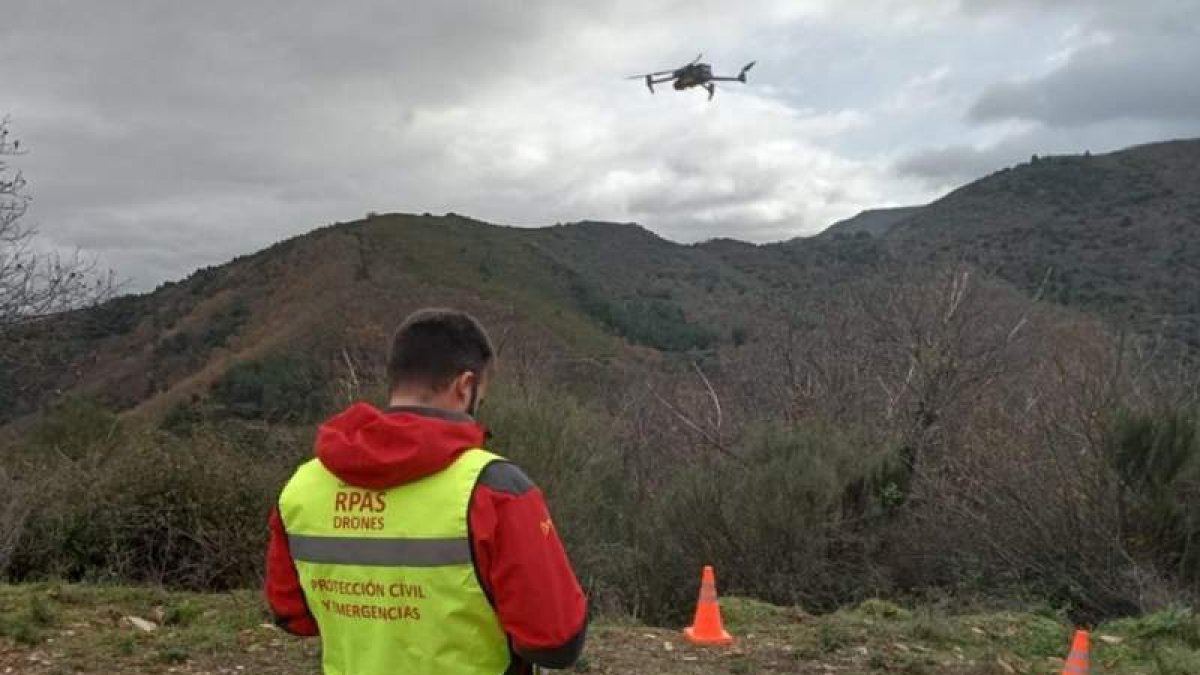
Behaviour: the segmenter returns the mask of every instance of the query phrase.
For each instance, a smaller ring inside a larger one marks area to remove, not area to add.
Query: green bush
[[[494,434],[490,447],[516,462],[543,491],[561,537],[595,605],[627,610],[630,588],[636,588],[638,554],[628,536],[632,529],[629,520],[634,517],[628,483],[623,474],[622,450],[606,415],[553,388],[533,386],[498,388],[490,394],[483,409],[484,420]]]
[[[8,421],[18,402],[17,392],[18,376],[16,365],[0,354],[0,412],[0,423]]]
[[[1122,486],[1121,495],[1126,516],[1124,527],[1134,548],[1151,555],[1162,568],[1175,571],[1184,579],[1193,582],[1200,580],[1200,504],[1195,497],[1200,491],[1200,418],[1190,411],[1169,410],[1158,412],[1121,412],[1110,429],[1105,453]]]
[[[43,631],[57,624],[57,615],[45,598],[37,594],[33,594],[28,597],[28,601],[24,608],[6,612],[7,608],[0,609],[0,636],[8,637],[21,644],[28,645],[34,645],[39,643],[44,639]]]
[[[682,623],[694,604],[699,571],[706,564],[716,565],[721,592],[821,611],[874,598],[895,599],[898,591],[927,584],[1012,595],[1013,588],[1035,591],[1059,608],[1099,597],[1094,616],[1111,616],[1136,590],[1094,588],[1124,577],[1089,572],[1090,560],[1110,549],[1107,530],[1063,548],[1043,544],[1077,519],[1095,523],[1104,502],[1070,501],[1071,510],[1059,513],[1054,481],[1029,487],[1053,510],[1020,518],[1000,500],[990,533],[1012,543],[1001,560],[958,521],[913,518],[914,508],[942,511],[947,504],[911,487],[896,445],[869,439],[852,426],[810,422],[751,424],[730,433],[723,449],[696,444],[661,410],[643,410],[644,427],[554,387],[529,381],[520,386],[498,383],[484,404],[484,419],[495,435],[489,447],[517,462],[544,492],[559,531],[595,609],[656,622]],[[26,439],[30,449],[67,448],[69,452],[24,452],[20,456],[41,466],[12,476],[54,476],[36,487],[38,496],[24,516],[8,569],[11,578],[115,579],[210,589],[259,583],[267,513],[294,466],[309,452],[313,429],[295,424],[269,425],[172,412],[188,435],[121,430],[111,413],[91,401],[64,401]],[[1186,554],[1194,537],[1197,446],[1194,416],[1182,412],[1122,414],[1112,425],[1104,459],[1124,491],[1126,548],[1142,569],[1169,581],[1192,560]],[[266,405],[296,400],[288,411],[304,411],[309,379],[295,376],[289,359],[270,359],[235,369],[213,394],[218,406],[251,405],[252,413],[280,420]],[[1178,613],[1160,616],[1142,631],[1190,636],[1195,619]],[[997,485],[1029,486],[1025,472],[994,476],[1003,463],[981,467]],[[940,569],[902,579],[905,555],[919,562],[937,559]],[[892,606],[872,599],[860,606],[860,613],[892,613]],[[1049,527],[1040,537],[1022,535]]]
[[[83,312],[79,318],[77,336],[85,340],[95,340],[115,335],[123,335],[129,333],[140,321],[145,311],[143,307],[145,296],[128,295],[116,298]]]
[[[771,426],[750,431],[725,454],[705,449],[634,446],[617,434],[610,417],[553,388],[533,387],[499,389],[490,394],[484,409],[488,425],[495,433],[493,448],[518,462],[543,489],[570,554],[594,604],[654,621],[681,621],[692,605],[701,566],[714,563],[721,572],[722,591],[822,609],[889,590],[874,562],[881,538],[873,526],[886,524],[884,499],[864,487],[891,465],[888,453],[863,452],[863,442],[853,433],[823,428],[792,430]],[[643,453],[668,458],[657,475],[644,475]]]
[[[195,347],[195,339],[192,334],[185,331],[179,331],[164,338],[155,345],[154,354],[159,357],[168,357],[188,355],[192,352]]]
[[[1161,611],[1139,617],[1120,620],[1111,623],[1106,628],[1132,637],[1139,640],[1155,641],[1174,640],[1193,648],[1200,647],[1200,620],[1190,608],[1179,606],[1171,606]]]
[[[884,507],[877,498],[847,499],[868,479],[891,463],[888,455],[863,451],[863,443],[852,433],[827,428],[790,429],[771,426],[751,431],[732,451],[733,457],[720,455],[679,465],[667,491],[652,502],[655,526],[644,545],[657,553],[656,568],[676,568],[672,581],[687,589],[675,607],[687,607],[684,597],[694,591],[694,583],[685,583],[705,564],[714,564],[722,571],[725,591],[787,605],[794,604],[824,610],[891,590],[876,566],[880,527],[886,524]],[[668,589],[656,589],[655,597],[665,597]]]
[[[226,346],[230,338],[238,332],[250,315],[249,305],[242,299],[236,298],[207,319],[198,332],[179,330],[164,338],[155,345],[155,355],[162,358],[184,357],[187,363],[196,364],[201,362],[203,356],[215,348]]]
[[[111,410],[94,399],[77,397],[63,400],[48,411],[33,428],[27,437],[31,448],[40,453],[58,453],[75,458],[82,457],[97,446],[109,444],[120,439],[121,428],[117,415]]]
[[[886,516],[880,499],[862,487],[888,463],[885,457],[865,452],[855,434],[823,428],[792,430],[774,427],[758,428],[731,442],[728,454],[626,436],[610,414],[551,386],[495,387],[484,404],[485,421],[496,434],[489,446],[517,462],[544,492],[564,542],[595,608],[656,621],[682,621],[694,600],[700,566],[717,564],[723,591],[819,608],[887,591],[872,562],[879,537],[871,522]],[[80,457],[46,456],[41,472],[55,474],[29,515],[8,570],[14,579],[129,580],[207,589],[256,584],[261,568],[266,514],[292,469],[308,451],[311,428],[251,425],[228,419],[191,421],[187,438],[161,432],[142,432],[114,445],[92,443]],[[237,376],[252,382],[270,380],[276,366],[258,366]]]
[[[315,419],[327,407],[328,399],[325,390],[327,383],[326,375],[309,360],[287,356],[271,356],[261,360],[236,364],[211,388],[211,396],[220,411],[229,416],[273,422],[306,422]]]
[[[214,313],[204,325],[199,338],[201,344],[208,349],[225,346],[230,338],[238,332],[250,316],[249,306],[244,299],[239,297],[234,300],[220,310]]]
[[[577,301],[586,312],[601,322],[618,335],[634,343],[669,351],[683,351],[709,348],[717,342],[717,335],[707,328],[689,323],[679,305],[669,299],[658,297],[634,297],[612,301],[602,296],[594,289],[582,283],[576,283],[573,289]]]
[[[278,458],[247,458],[245,453],[216,437],[193,438],[185,442],[160,434],[149,434],[129,440],[101,456],[95,454],[76,460],[62,458],[43,467],[57,478],[47,483],[31,511],[11,562],[9,576],[19,580],[51,577],[72,580],[130,580],[204,589],[217,589],[256,584],[263,552],[266,515],[293,464]]]
[[[178,403],[172,406],[163,417],[159,424],[159,429],[181,436],[188,436],[199,425],[207,420],[207,412],[201,402],[197,400],[192,400]]]

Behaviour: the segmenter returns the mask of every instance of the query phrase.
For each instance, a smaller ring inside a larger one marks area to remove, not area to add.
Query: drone
[[[746,82],[746,73],[755,65],[756,61],[752,61],[743,67],[737,77],[722,77],[714,76],[710,65],[706,63],[700,63],[701,53],[693,61],[682,67],[677,69],[632,76],[626,79],[643,79],[651,93],[655,92],[653,85],[673,81],[673,88],[678,91],[697,86],[702,87],[708,91],[708,100],[711,100],[715,92],[714,82],[721,81],[729,81]]]

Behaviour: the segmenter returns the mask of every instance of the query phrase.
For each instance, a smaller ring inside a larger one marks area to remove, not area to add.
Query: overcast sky
[[[533,226],[584,219],[635,221],[672,240],[690,242],[720,236],[762,242],[811,234],[864,208],[927,202],[955,186],[1038,153],[1099,152],[1148,141],[1200,136],[1200,2],[1193,0],[818,0],[414,1],[248,0],[4,0],[0,7],[0,107],[29,153],[18,160],[35,200],[27,218],[40,228],[45,245],[90,250],[140,290],[327,223],[355,219],[370,211],[457,212],[492,222]],[[728,84],[708,103],[701,91],[650,93],[624,75],[679,66],[701,51],[720,75],[757,60],[748,85]]]

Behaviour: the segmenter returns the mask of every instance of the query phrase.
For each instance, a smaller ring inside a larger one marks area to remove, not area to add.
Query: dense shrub
[[[52,476],[52,480],[40,480],[37,499],[31,502],[8,571],[14,579],[45,578],[130,580],[204,589],[228,588],[256,583],[263,553],[265,517],[293,463],[277,457],[250,457],[218,437],[195,437],[185,443],[164,435],[144,435],[112,448],[92,447],[81,459],[47,458],[33,476]]]
[[[1200,518],[1200,444],[1194,400],[1169,380],[1134,381],[1150,372],[1107,336],[1072,323],[1040,334],[1025,326],[1043,320],[1032,308],[973,290],[964,274],[859,289],[834,303],[814,306],[780,338],[761,325],[732,363],[722,354],[694,367],[661,368],[652,383],[607,369],[583,401],[531,371],[494,385],[484,405],[484,419],[496,434],[490,447],[518,462],[545,493],[561,534],[596,610],[626,612],[650,621],[681,622],[694,601],[696,574],[704,563],[719,567],[723,591],[824,610],[869,597],[950,589],[990,597],[1036,597],[1086,623],[1194,599],[1199,572],[1195,544]],[[257,583],[265,540],[264,517],[293,467],[309,452],[313,430],[302,424],[323,412],[334,386],[322,372],[296,357],[273,357],[233,367],[209,394],[169,412],[156,433],[127,429],[92,401],[66,401],[46,416],[23,441],[24,451],[0,455],[0,563],[11,577],[121,578],[209,589]],[[340,401],[375,389],[368,380],[339,394]],[[730,385],[729,373],[744,379],[744,389]]]
[[[30,432],[27,438],[31,449],[37,453],[62,455],[74,458],[82,457],[91,449],[120,440],[120,424],[115,413],[94,399],[84,398],[68,398],[47,411]]]
[[[207,421],[209,412],[199,398],[174,404],[163,416],[159,424],[159,429],[179,436],[189,436],[195,428]]]
[[[491,448],[518,463],[544,493],[565,544],[595,602],[604,607],[623,609],[641,568],[637,565],[639,554],[629,535],[634,531],[632,495],[624,475],[622,454],[609,418],[558,390],[542,387],[501,387],[489,395],[482,414],[493,435]]]
[[[236,335],[249,317],[249,306],[241,297],[235,299],[211,315],[196,332],[181,329],[162,339],[155,347],[155,355],[161,358],[177,358],[188,364],[197,364],[202,362],[205,355],[215,348],[226,346],[230,338]]]
[[[1044,419],[1025,419],[1025,428],[1006,436],[981,439],[948,462],[919,476],[915,503],[898,534],[896,549],[912,559],[896,561],[905,582],[925,586],[951,586],[994,595],[1011,595],[1016,588],[1067,610],[1077,622],[1092,623],[1111,617],[1159,610],[1173,602],[1196,596],[1196,558],[1198,474],[1200,456],[1195,415],[1174,411],[1161,412],[1117,410],[1110,419],[1095,414],[1079,423],[1060,408]]]
[[[622,447],[609,418],[557,391],[530,386],[520,390],[502,390],[489,397],[486,418],[496,433],[494,447],[520,463],[544,490],[569,550],[594,603],[655,620],[679,620],[693,599],[696,573],[703,564],[716,564],[723,571],[722,584],[731,591],[816,608],[832,608],[847,600],[879,594],[889,583],[879,571],[877,528],[885,527],[887,492],[877,479],[895,462],[890,453],[864,451],[863,440],[853,433],[825,428],[790,430],[774,425],[751,430],[729,454],[685,450],[663,467],[665,474],[648,493],[635,490],[637,465],[626,453],[676,454],[676,448]]]
[[[162,357],[187,356],[192,352],[195,347],[195,340],[191,333],[184,331],[179,331],[164,338],[154,346],[155,356]]]
[[[678,619],[689,604],[700,564],[719,564],[728,588],[774,600],[831,608],[839,599],[879,593],[884,583],[868,583],[874,546],[863,524],[882,514],[878,499],[847,502],[847,493],[886,464],[886,457],[866,452],[852,435],[831,430],[791,431],[769,426],[749,434],[729,455],[684,453],[668,463],[650,490],[633,490],[641,464],[629,455],[656,451],[621,443],[611,416],[550,386],[497,387],[486,400],[486,422],[495,433],[492,448],[519,463],[545,493],[558,527],[594,604],[603,610],[635,613],[652,620]],[[257,583],[265,540],[265,515],[293,467],[306,455],[311,431],[275,427],[263,437],[231,421],[216,427],[199,422],[185,439],[162,432],[137,434],[116,445],[69,428],[72,419],[91,429],[86,415],[56,421],[54,439],[78,438],[75,456],[42,456],[36,475],[53,475],[28,513],[8,571],[13,578],[125,579],[199,588],[218,588]]]
[[[707,328],[690,323],[677,303],[661,297],[633,297],[616,300],[609,300],[587,285],[578,283],[572,288],[577,300],[584,310],[597,319],[618,335],[634,343],[669,351],[683,351],[709,348],[717,342],[717,335]]]
[[[114,335],[124,335],[137,326],[143,315],[144,296],[129,295],[115,298],[80,314],[77,318],[78,324],[77,336],[85,340],[95,340]]]
[[[689,323],[679,306],[671,301],[655,298],[636,298],[609,305],[607,322],[622,336],[633,342],[670,351],[683,351],[710,347],[715,341],[715,334],[706,328]]]
[[[689,608],[688,596],[693,593],[695,572],[704,564],[716,564],[722,571],[722,584],[727,590],[785,604],[799,604],[812,609],[826,609],[884,592],[890,585],[878,564],[879,530],[887,525],[884,491],[870,491],[866,499],[847,499],[894,461],[887,453],[865,451],[856,435],[829,428],[787,429],[772,425],[749,432],[730,455],[714,455],[676,466],[667,489],[644,507],[651,520],[639,545],[654,554],[648,577],[647,599],[656,616],[678,618]]]
[[[250,314],[249,306],[243,298],[238,297],[221,309],[213,314],[204,325],[199,337],[199,341],[204,348],[209,349],[226,345],[230,337],[236,334],[249,318]]]
[[[270,422],[309,422],[325,409],[327,402],[325,387],[327,383],[326,375],[310,361],[291,356],[271,356],[260,360],[236,364],[212,387],[211,394],[214,403],[226,414],[238,418],[264,420]]]
[[[15,364],[0,355],[0,412],[0,422],[6,421],[16,407],[18,400],[17,388],[18,378],[17,368]]]
[[[34,477],[27,477],[23,480],[19,480],[3,467],[0,467],[0,580],[7,575],[12,558],[17,550],[25,530],[26,522],[42,480]]]
[[[1131,543],[1153,558],[1163,569],[1172,571],[1191,583],[1200,582],[1200,419],[1190,411],[1169,410],[1154,412],[1121,411],[1106,439],[1107,457],[1117,475],[1125,529],[1136,537]]]

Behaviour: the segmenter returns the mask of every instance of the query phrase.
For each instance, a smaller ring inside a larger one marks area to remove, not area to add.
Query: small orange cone
[[[1089,638],[1089,633],[1084,630],[1077,630],[1074,635],[1070,652],[1065,662],[1061,675],[1088,675],[1090,671]]]
[[[728,645],[733,642],[733,638],[723,627],[717,595],[714,572],[712,566],[704,566],[702,576],[702,581],[696,610],[693,625],[684,630],[685,637],[689,642],[699,645]]]

